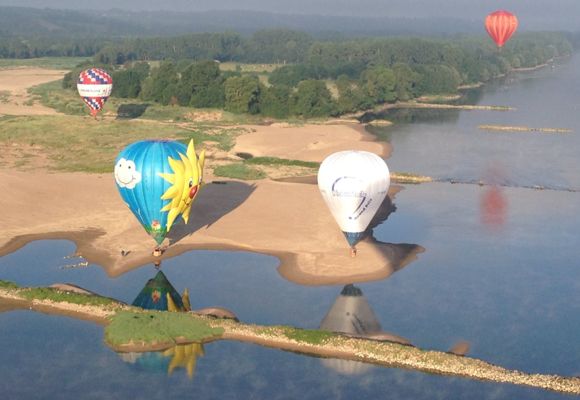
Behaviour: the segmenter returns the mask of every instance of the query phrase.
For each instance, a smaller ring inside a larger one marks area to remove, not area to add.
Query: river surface
[[[523,186],[541,186],[551,188],[580,190],[580,158],[578,154],[580,143],[580,54],[569,59],[561,60],[553,66],[536,71],[512,74],[504,79],[487,85],[468,97],[480,105],[493,105],[513,107],[512,111],[402,110],[385,114],[384,117],[397,123],[393,128],[371,128],[389,141],[395,148],[388,165],[396,171],[413,172],[444,180],[473,181],[491,181],[501,184]],[[553,134],[534,132],[499,132],[480,129],[480,125],[526,126],[532,128],[554,128],[571,129],[573,133],[563,134]]]
[[[418,347],[446,351],[461,340],[469,343],[469,355],[502,366],[530,372],[580,375],[580,272],[578,265],[580,194],[571,190],[580,189],[579,158],[580,57],[576,56],[551,68],[514,75],[472,94],[478,104],[515,106],[517,111],[430,111],[398,112],[399,124],[375,132],[393,145],[393,156],[388,162],[390,169],[433,176],[443,182],[406,186],[394,198],[396,209],[374,232],[374,238],[382,242],[418,244],[426,249],[416,260],[384,281],[355,283],[372,313],[359,311],[362,326],[373,326],[405,338]],[[88,322],[18,310],[0,312],[0,391],[6,399],[174,398],[225,399],[231,398],[312,399],[390,398],[397,399],[559,399],[567,396],[542,390],[370,366],[358,363],[321,359],[234,342],[214,342],[195,349],[185,361],[174,354],[117,354],[103,344],[103,328]],[[193,308],[219,305],[233,310],[245,323],[284,324],[317,329],[331,309],[340,304],[342,286],[303,287],[286,281],[278,274],[276,257],[243,252],[192,251],[164,262],[161,269],[179,292],[188,287]],[[111,280],[98,265],[73,266],[83,260],[68,256],[76,251],[72,242],[47,240],[32,243],[0,259],[0,278],[24,285],[45,285],[66,281],[130,303],[156,271],[151,264]],[[476,128],[481,124],[493,124],[567,128],[574,131],[566,135],[486,132]],[[497,185],[469,184],[483,180]],[[557,190],[533,190],[534,185]],[[172,361],[179,366],[169,374]],[[344,314],[346,324],[353,318]]]

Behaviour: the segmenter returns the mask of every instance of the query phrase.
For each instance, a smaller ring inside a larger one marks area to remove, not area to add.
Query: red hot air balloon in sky
[[[506,42],[507,42],[518,27],[518,21],[516,15],[504,10],[498,10],[488,15],[485,20],[485,27],[488,33],[500,49]]]
[[[111,94],[113,81],[110,75],[105,71],[99,68],[91,68],[81,72],[77,84],[77,89],[83,100],[89,108],[92,116],[96,118],[97,113],[103,108],[105,102]]]

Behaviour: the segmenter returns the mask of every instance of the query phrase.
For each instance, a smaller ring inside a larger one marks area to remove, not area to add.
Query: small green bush
[[[233,163],[231,164],[219,166],[214,169],[214,173],[216,176],[225,177],[236,179],[247,180],[256,180],[263,179],[267,176],[265,173],[257,169],[253,168],[241,163]]]

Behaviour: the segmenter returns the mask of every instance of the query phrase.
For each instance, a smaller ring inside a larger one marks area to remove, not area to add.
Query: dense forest
[[[330,37],[413,35],[442,35],[460,33],[476,33],[482,31],[481,21],[472,21],[447,18],[407,18],[335,16],[274,13],[253,11],[212,11],[196,12],[120,10],[114,9],[105,11],[87,10],[63,10],[0,6],[0,37],[2,32],[28,39],[39,37],[61,37],[65,35],[80,37],[104,37],[115,38],[131,36],[135,37],[172,36],[189,33],[193,33],[233,31],[248,35],[260,30],[281,28],[306,32],[319,38]]]
[[[387,19],[267,15],[249,12],[236,20],[241,31],[215,31],[215,27],[230,24],[235,19],[233,13],[159,13],[113,10],[105,12],[47,10],[3,7],[0,16],[0,58],[28,58],[48,56],[77,56],[91,58],[90,62],[80,66],[65,77],[63,86],[73,90],[78,71],[89,66],[101,66],[113,74],[115,97],[202,108],[220,108],[237,113],[249,113],[282,118],[290,116],[309,117],[339,115],[369,109],[378,104],[414,99],[424,95],[455,94],[460,86],[481,83],[508,73],[511,69],[535,67],[559,56],[570,54],[574,45],[580,44],[580,35],[543,32],[520,32],[500,51],[478,26],[478,34],[461,33],[460,23],[454,35],[400,36],[413,31],[417,21],[405,20],[379,30]],[[266,73],[233,70],[225,71],[219,65],[225,62],[275,65],[275,69]],[[281,25],[303,24],[313,29],[257,29],[261,24],[257,22]],[[191,32],[213,24],[206,32],[175,35],[175,32]],[[357,36],[362,32],[373,32],[377,29],[384,35]],[[191,21],[199,21],[199,25],[192,29]],[[255,20],[251,30],[246,24]],[[331,28],[337,28],[341,33],[332,32]]]
[[[334,41],[320,41],[305,33],[285,30],[258,31],[249,38],[233,33],[196,34],[166,38],[132,39],[102,48],[89,65],[100,65],[112,72],[115,84],[112,96],[185,106],[219,108],[238,113],[260,114],[280,118],[291,116],[308,117],[334,116],[369,109],[378,104],[409,100],[425,95],[457,93],[459,86],[484,82],[507,73],[512,69],[535,67],[572,52],[572,45],[565,35],[554,33],[522,33],[499,51],[488,38],[468,36],[454,39],[406,38],[364,38]],[[265,78],[258,73],[242,73],[241,69],[223,72],[219,64],[225,61],[278,64]],[[63,82],[64,87],[74,89],[77,73],[88,64],[68,73]]]

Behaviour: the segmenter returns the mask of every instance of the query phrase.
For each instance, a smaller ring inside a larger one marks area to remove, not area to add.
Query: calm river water
[[[362,322],[403,337],[422,348],[447,350],[460,340],[470,343],[469,355],[503,366],[533,372],[580,375],[580,272],[577,259],[580,234],[576,221],[580,211],[580,194],[565,189],[580,189],[579,161],[580,57],[576,56],[555,67],[509,77],[503,82],[487,86],[476,95],[478,104],[514,106],[518,111],[404,112],[396,126],[376,132],[394,145],[393,157],[388,161],[391,170],[414,172],[435,177],[445,182],[406,186],[395,198],[396,211],[373,232],[377,240],[390,243],[414,243],[426,248],[416,260],[384,281],[354,284],[362,291],[375,317]],[[170,362],[178,358],[157,353],[119,356],[103,344],[103,329],[91,323],[24,311],[0,312],[0,391],[6,399],[175,398],[339,399],[356,398],[433,399],[558,399],[570,396],[527,388],[314,358],[235,342],[217,342],[205,345],[201,355],[198,348],[194,375],[190,378],[183,367],[168,373]],[[317,329],[343,290],[342,286],[304,287],[287,282],[276,272],[277,258],[242,252],[194,251],[164,262],[162,269],[179,292],[188,287],[194,308],[217,305],[233,309],[242,321],[264,324],[286,324]],[[76,249],[68,241],[39,241],[0,259],[0,278],[24,285],[46,285],[56,282],[69,282],[130,303],[156,271],[148,265],[115,279],[108,278],[98,266],[67,268],[79,260],[64,258]],[[569,128],[575,132],[564,136],[536,133],[493,133],[477,129],[479,124],[495,124]],[[450,182],[490,181],[501,186],[454,184]],[[534,190],[527,187],[536,185],[560,190]]]

